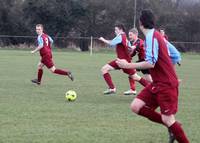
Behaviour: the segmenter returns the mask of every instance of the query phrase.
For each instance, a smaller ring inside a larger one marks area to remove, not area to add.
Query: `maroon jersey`
[[[168,37],[165,33],[164,37],[168,42]]]
[[[51,43],[48,35],[43,33],[40,38],[41,38],[43,42],[42,41],[43,45],[43,48],[40,49],[40,54],[42,57],[48,55],[48,56],[52,56],[51,47]]]
[[[124,34],[121,34],[122,40],[122,42],[116,45],[116,49],[117,57],[120,59],[125,59],[129,62],[131,62],[131,56],[129,55],[127,43],[127,39],[126,34],[122,33]]]
[[[133,52],[132,54],[131,52],[131,57],[135,56],[137,53],[139,61],[144,61],[145,57],[145,53],[144,42],[142,39],[138,38],[135,42],[131,41],[130,40],[130,44],[129,42],[130,46],[135,46],[136,48]]]
[[[158,31],[155,30],[153,34],[152,43],[153,46],[154,44],[155,39],[156,39],[158,43],[158,58],[156,63],[155,64],[154,68],[150,69],[150,73],[152,77],[153,81],[153,85],[157,86],[161,85],[167,87],[165,86],[172,87],[177,87],[178,85],[178,81],[177,76],[174,69],[170,58],[168,54],[167,47],[167,46],[163,38]],[[152,56],[154,53],[153,48],[152,50]]]

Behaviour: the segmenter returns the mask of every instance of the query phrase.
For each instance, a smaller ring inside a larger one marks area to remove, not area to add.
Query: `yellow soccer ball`
[[[75,101],[77,97],[77,95],[75,91],[71,90],[70,90],[66,92],[65,95],[66,99],[69,101]]]

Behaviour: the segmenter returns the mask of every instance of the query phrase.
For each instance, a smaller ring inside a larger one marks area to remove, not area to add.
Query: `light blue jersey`
[[[153,35],[155,30],[153,29],[149,31],[146,36],[145,43],[145,48],[146,52],[145,53],[146,55],[145,60],[152,64],[155,64],[157,61],[158,57],[159,47],[158,42],[156,38],[153,39]],[[173,64],[179,63],[181,60],[181,56],[178,50],[169,42],[165,40],[168,50],[168,53],[170,57]]]
[[[180,62],[181,60],[181,56],[179,52],[175,47],[175,46],[170,43],[169,41],[165,41],[167,45],[169,55],[171,59],[173,64],[176,64]]]
[[[42,35],[39,35],[37,38],[38,46],[43,47],[44,43],[43,42]],[[50,43],[53,44],[53,39],[49,36],[48,36]]]
[[[112,47],[114,47],[118,44],[122,43],[122,37],[120,33],[119,35],[118,35],[112,40],[111,41],[109,45]]]
[[[156,38],[153,38],[153,35],[155,30],[153,29],[149,31],[146,36],[144,45],[145,47],[145,61],[149,62],[150,64],[154,64],[156,63],[158,59],[158,55],[159,47],[158,42]]]

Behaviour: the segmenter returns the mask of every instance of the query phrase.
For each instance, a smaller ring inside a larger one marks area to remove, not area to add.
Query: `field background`
[[[51,74],[48,70],[44,69],[43,84],[40,86],[35,86],[29,81],[37,75],[36,66],[39,58],[38,55],[31,55],[29,51],[15,50],[0,50],[0,139],[0,143],[167,143],[167,130],[163,127],[148,121],[147,119],[137,116],[130,111],[129,105],[135,96],[122,96],[123,91],[127,90],[129,86],[127,76],[121,72],[111,72],[113,80],[117,87],[117,94],[113,96],[104,96],[102,93],[106,88],[100,72],[101,67],[106,63],[116,57],[113,52],[103,53],[96,53],[90,57],[88,53],[71,52],[63,51],[64,52],[55,51],[54,56],[55,62],[58,68],[70,68],[75,77],[75,82],[71,82],[68,78]],[[180,88],[179,105],[179,111],[177,115],[177,119],[182,122],[184,128],[190,139],[191,143],[199,143],[200,139],[200,84],[199,80],[200,62],[200,55],[194,54],[183,54],[182,66],[177,68],[179,76],[182,80]],[[75,90],[78,95],[77,101],[73,102],[66,102],[64,96],[65,92],[70,89]],[[140,91],[141,86],[137,85],[137,91]]]

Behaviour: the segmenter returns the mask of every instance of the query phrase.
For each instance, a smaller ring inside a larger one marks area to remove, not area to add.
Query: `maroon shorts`
[[[135,69],[126,69],[120,68],[116,62],[116,60],[114,60],[108,63],[108,64],[114,68],[114,69],[118,70],[122,69],[124,73],[128,74],[129,75],[133,75],[137,72],[136,71]]]
[[[52,56],[46,55],[48,56],[43,56],[41,59],[41,63],[42,63],[49,69],[53,67],[54,65],[52,58]]]
[[[136,98],[140,99],[146,103],[146,106],[150,107],[152,109],[157,109],[155,108],[160,107],[161,113],[165,115],[167,115],[176,114],[176,113],[178,109],[178,87],[160,87],[158,86],[156,87],[151,84],[150,84],[142,90]]]

